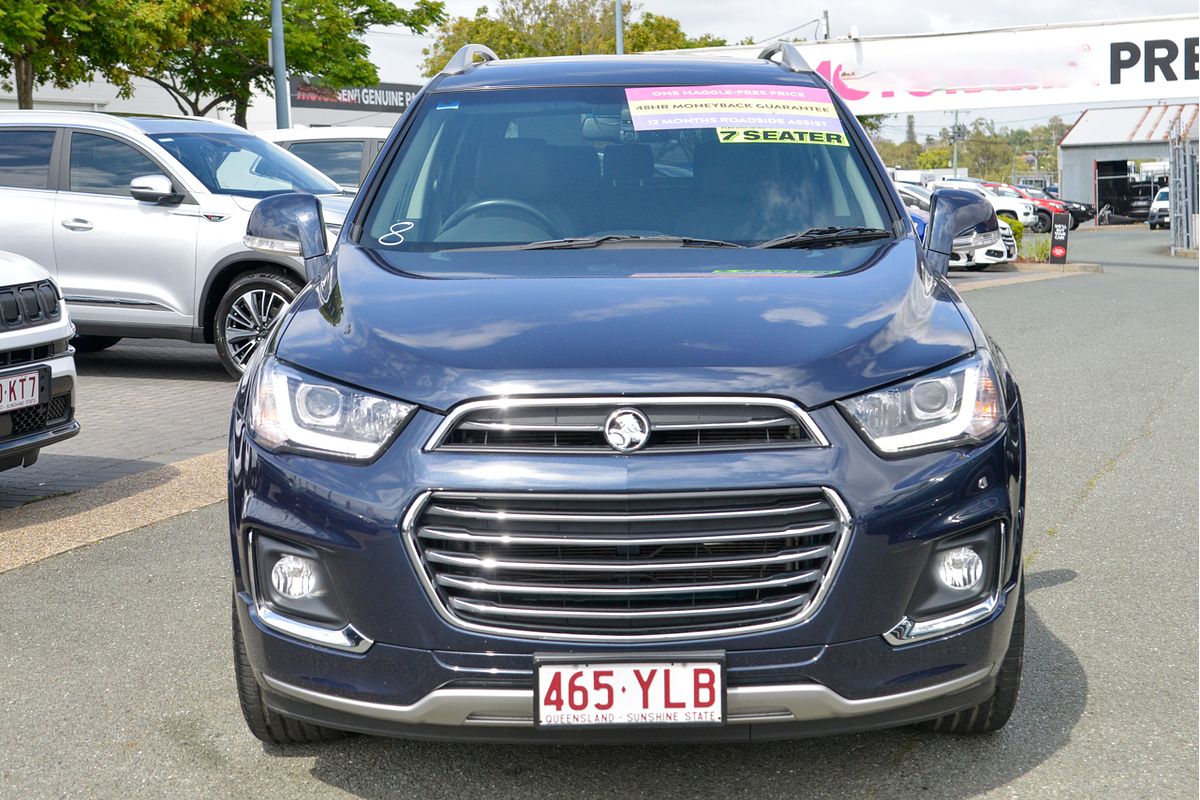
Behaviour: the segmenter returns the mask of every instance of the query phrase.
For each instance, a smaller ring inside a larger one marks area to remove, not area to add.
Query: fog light
[[[972,547],[960,547],[947,552],[942,555],[938,573],[941,580],[947,587],[956,590],[965,590],[973,588],[983,579],[983,560]]]
[[[312,595],[317,586],[317,572],[315,563],[308,559],[289,554],[281,557],[274,565],[271,572],[271,581],[276,592],[288,599],[295,600]]]

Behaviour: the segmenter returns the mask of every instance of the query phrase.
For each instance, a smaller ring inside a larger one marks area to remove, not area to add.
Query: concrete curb
[[[1175,251],[1174,255],[1175,257],[1186,258],[1195,261],[1200,257],[1200,250],[1196,249],[1188,249],[1180,248]]]
[[[1100,273],[1104,271],[1100,264],[1087,262],[1069,262],[1061,265],[1057,264],[1026,262],[1011,262],[999,265],[994,265],[987,270],[975,274],[1024,272],[1029,273],[1073,273],[1077,272]]]
[[[226,451],[219,450],[210,453],[117,479],[71,494],[33,503],[7,511],[0,519],[0,573],[13,569],[225,500],[226,496]]]

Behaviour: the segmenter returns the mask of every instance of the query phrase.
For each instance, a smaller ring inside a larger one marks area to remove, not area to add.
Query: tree
[[[12,81],[4,80],[2,85],[10,91],[15,84],[19,108],[32,109],[34,87],[48,83],[64,88],[89,80],[98,72],[117,87],[123,97],[132,91],[126,65],[141,63],[152,54],[159,37],[171,34],[164,30],[165,18],[187,6],[177,0],[53,0],[5,0],[0,6],[0,74],[13,76]]]
[[[905,144],[917,144],[917,140],[915,130],[915,116],[909,113],[906,117],[906,127]]]
[[[857,116],[858,121],[865,131],[870,137],[875,138],[879,133],[883,125],[890,115],[886,114],[864,114]]]
[[[653,14],[646,12],[638,21],[626,26],[624,37],[626,49],[630,52],[649,52],[653,51],[725,46],[727,40],[710,34],[704,34],[695,38],[688,37],[682,30],[680,22],[673,18]]]
[[[1008,180],[1012,170],[1013,150],[1003,136],[997,133],[994,122],[980,118],[974,121],[967,136],[960,144],[960,165],[964,164],[970,168],[972,175],[988,180]]]
[[[255,90],[273,95],[272,70],[268,57],[270,33],[270,0],[208,0],[208,12],[197,16],[183,11],[177,19],[187,34],[176,44],[163,50],[151,65],[134,72],[166,89],[182,113],[203,116],[222,104],[233,103],[235,123],[244,126],[250,99]],[[333,88],[377,83],[379,77],[362,37],[371,25],[402,25],[419,34],[446,19],[442,0],[418,0],[410,10],[398,7],[388,0],[290,0],[283,4],[286,62],[291,73],[309,75],[321,84]]]
[[[434,76],[461,46],[473,42],[487,45],[502,58],[611,53],[615,52],[615,25],[614,4],[608,0],[499,0],[495,15],[491,15],[487,7],[480,7],[473,18],[457,17],[445,22],[437,32],[432,46],[423,51],[426,58],[422,65],[425,76]],[[627,4],[628,13],[624,21],[624,39],[627,51],[634,52],[726,45],[725,39],[706,34],[693,38],[684,33],[677,19],[648,13],[632,21],[638,10],[637,4]]]
[[[927,170],[944,169],[951,165],[952,157],[951,148],[944,146],[933,145],[928,147],[917,157],[916,164],[916,169]]]

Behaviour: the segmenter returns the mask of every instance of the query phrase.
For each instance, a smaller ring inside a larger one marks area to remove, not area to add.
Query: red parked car
[[[1002,195],[1019,197],[1032,203],[1038,216],[1038,223],[1033,232],[1046,232],[1050,230],[1052,215],[1056,213],[1069,213],[1069,209],[1066,204],[1061,201],[1033,196],[1020,187],[1004,183],[986,182],[982,185],[987,186]]]

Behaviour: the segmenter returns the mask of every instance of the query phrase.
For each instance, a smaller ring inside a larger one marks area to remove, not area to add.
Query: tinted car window
[[[162,169],[145,155],[130,145],[105,136],[76,132],[71,135],[69,174],[69,191],[130,196],[129,187],[130,181],[137,177],[152,174],[162,174]]]
[[[339,140],[337,141],[312,141],[296,142],[291,145],[288,151],[316,168],[340,184],[348,186],[355,186],[359,184],[362,155],[365,143],[363,140]]]
[[[49,186],[48,179],[55,135],[53,131],[0,130],[0,186],[22,188],[45,189]]]
[[[284,192],[297,191],[315,194],[332,194],[341,191],[338,186],[308,164],[277,146],[251,134],[186,132],[182,133],[156,134],[151,137],[187,168],[210,192],[256,198],[260,198]]]
[[[755,138],[686,116],[687,128],[651,129],[635,120],[623,87],[570,87],[436,93],[424,102],[370,209],[364,242],[393,252],[520,244],[557,238],[614,234],[708,238],[750,246],[786,234],[827,226],[889,227],[890,220],[858,147],[844,133],[838,138],[800,136],[793,131],[754,131]],[[827,114],[812,124],[842,131],[832,104],[816,104]],[[805,92],[828,94],[814,87],[801,87]]]

